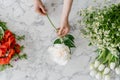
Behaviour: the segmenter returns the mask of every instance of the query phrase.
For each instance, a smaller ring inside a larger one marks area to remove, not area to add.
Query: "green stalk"
[[[52,21],[48,15],[47,13],[47,17],[52,26],[56,31],[57,33],[58,31],[58,30],[55,25],[54,25]],[[60,37],[61,42],[64,43],[63,40],[64,39]]]
[[[57,31],[57,29],[53,23],[47,13],[47,17],[53,28]]]
[[[103,56],[104,52],[102,51],[97,59],[98,60]]]

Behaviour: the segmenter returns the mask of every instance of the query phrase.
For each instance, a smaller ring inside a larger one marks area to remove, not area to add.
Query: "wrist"
[[[69,23],[68,19],[65,19],[60,21],[60,26],[63,27],[69,27]]]
[[[62,16],[61,19],[61,23],[68,23],[68,16]]]

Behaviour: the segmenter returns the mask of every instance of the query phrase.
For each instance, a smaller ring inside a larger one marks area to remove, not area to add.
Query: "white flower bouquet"
[[[53,46],[52,46],[48,48],[48,52],[49,52],[53,61],[60,65],[64,65],[68,62],[71,57],[71,48],[75,47],[74,42],[74,38],[71,34],[67,34],[67,35],[63,37],[59,37],[54,41]],[[57,29],[52,22],[48,15],[47,16],[47,17],[51,24],[53,28],[57,31]]]
[[[90,45],[96,46],[99,48],[96,51],[98,54],[95,61],[91,64],[90,68],[91,70],[90,75],[94,77],[95,77],[100,80],[104,79],[106,80],[110,80],[110,74],[113,70],[116,74],[120,75],[120,3],[116,4],[113,4],[108,6],[104,6],[103,8],[92,7],[86,8],[88,9],[81,10],[80,14],[83,18],[82,17],[82,21],[79,22],[81,26],[85,26],[84,27],[81,31],[84,35],[85,37],[89,38],[90,42],[89,46]]]

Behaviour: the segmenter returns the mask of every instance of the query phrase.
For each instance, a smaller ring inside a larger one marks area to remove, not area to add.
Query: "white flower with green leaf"
[[[51,55],[52,60],[56,62],[56,63],[60,65],[64,65],[67,64],[67,63],[69,60],[71,56],[71,48],[74,48],[75,46],[74,41],[74,37],[70,34],[68,34],[63,37],[59,37],[54,41],[53,46],[49,47],[48,50]],[[55,26],[52,22],[48,15],[47,16],[47,17],[50,22],[52,26],[56,31],[57,33],[57,28]]]
[[[103,8],[97,7],[92,6],[92,10],[91,12],[91,8],[86,8],[85,10],[81,10],[84,12],[80,13],[80,14],[82,17],[81,21],[82,25],[79,25],[84,27],[81,31],[86,38],[89,38],[90,43],[89,44],[89,45],[96,46],[99,48],[96,51],[97,55],[98,54],[95,61],[93,65],[94,65],[94,70],[98,70],[97,71],[102,73],[102,76],[105,76],[104,80],[110,80],[109,74],[112,74],[109,72],[114,71],[118,74],[120,73],[119,69],[120,63],[120,14],[119,16],[120,10],[120,3],[117,4],[113,4],[108,6],[101,7]],[[84,15],[81,14],[84,13]],[[93,71],[93,68],[92,69]]]

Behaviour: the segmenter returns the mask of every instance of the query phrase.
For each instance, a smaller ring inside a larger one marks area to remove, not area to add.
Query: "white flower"
[[[104,70],[103,74],[108,74],[110,72],[110,68],[106,67]]]
[[[96,26],[99,26],[101,24],[98,22],[96,22]]]
[[[116,75],[117,73],[119,76],[120,72],[120,67],[119,67],[115,68]]]
[[[88,9],[88,11],[92,11],[92,6],[90,6],[86,9]]]
[[[94,68],[93,64],[90,64],[90,70],[93,70]]]
[[[97,68],[100,64],[100,62],[96,60],[94,64],[94,67]]]
[[[102,74],[101,73],[97,73],[95,77],[97,78],[95,79],[101,80],[102,78]]]
[[[94,77],[96,75],[97,71],[93,70],[90,72],[90,76]]]
[[[105,65],[101,64],[98,68],[99,71],[103,71],[105,67]]]
[[[63,44],[54,44],[54,46],[48,48],[48,51],[51,55],[51,57],[53,60],[54,61],[60,65],[65,65],[67,63],[71,56],[70,53],[70,49],[68,48],[69,47]]]
[[[110,62],[110,69],[114,70],[114,69],[116,65],[113,61],[111,64]]]
[[[110,80],[110,76],[109,75],[105,75],[104,80]]]

